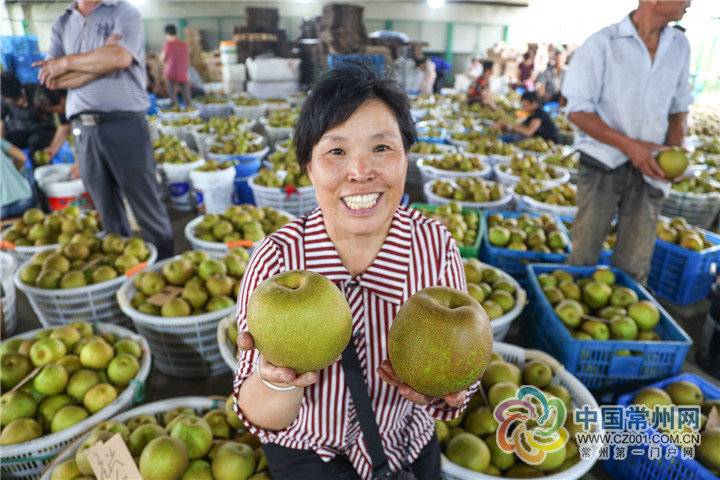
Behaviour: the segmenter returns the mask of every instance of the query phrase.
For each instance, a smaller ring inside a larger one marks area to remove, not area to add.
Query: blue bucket
[[[248,203],[250,204],[254,204],[254,198],[248,183],[249,179],[259,171],[261,167],[261,159],[254,157],[246,157],[240,156],[235,158],[239,163],[235,164],[236,174],[234,188],[235,186],[235,192],[233,198],[233,203],[237,205]]]

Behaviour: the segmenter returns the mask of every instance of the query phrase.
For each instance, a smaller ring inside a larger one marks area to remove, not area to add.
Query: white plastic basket
[[[190,407],[200,416],[214,409],[224,409],[225,398],[221,397],[213,397],[187,396],[161,400],[147,404],[122,412],[110,419],[116,421],[123,423],[135,417],[146,414],[154,417],[161,424],[165,412],[177,407]],[[80,445],[92,434],[92,430],[88,429],[79,437],[70,444],[65,447],[57,456],[45,469],[42,473],[40,480],[50,480],[54,467],[68,460],[74,459]]]
[[[16,245],[3,241],[0,244],[5,251],[16,259],[18,263],[21,263],[27,261],[37,253],[48,248],[57,248],[61,246],[59,243],[39,246],[24,246]],[[104,237],[106,231],[103,230],[95,234],[96,237]],[[81,218],[83,215],[81,212]]]
[[[227,117],[233,113],[233,109],[230,103],[226,102],[222,103],[196,104],[202,118],[219,117]]]
[[[427,182],[439,179],[479,178],[486,178],[492,171],[492,167],[486,164],[484,169],[472,171],[453,171],[435,168],[429,165],[423,165],[424,160],[420,160],[417,160],[416,164],[421,176],[421,180],[424,185]]]
[[[425,159],[435,159],[443,157],[447,154],[451,154],[457,151],[456,147],[452,145],[442,144],[434,144],[435,147],[442,151],[440,154],[425,154],[412,152],[408,152],[408,169],[406,179],[406,184],[410,186],[417,187],[422,186],[423,182],[420,171],[417,166],[418,160]]]
[[[178,120],[184,118],[195,118],[201,115],[199,110],[186,111],[178,112],[171,112],[167,111],[159,110],[158,115],[161,121],[171,121]]]
[[[40,322],[44,327],[61,326],[75,321],[94,322],[100,322],[120,325],[126,327],[131,327],[131,323],[121,310],[114,294],[126,279],[126,275],[121,275],[109,281],[77,288],[65,289],[44,289],[27,285],[20,279],[20,272],[31,263],[29,259],[18,268],[14,276],[14,282],[16,287],[25,293]],[[153,264],[157,258],[157,250],[153,244],[146,242],[149,253],[148,259],[144,262],[149,266]]]
[[[226,317],[219,322],[217,329],[217,342],[224,362],[230,369],[234,373],[237,369],[237,359],[235,356],[235,351],[237,346],[232,343],[227,334],[229,328],[235,321],[235,317]]]
[[[511,191],[507,190],[504,196],[499,200],[487,202],[478,202],[460,201],[464,209],[473,209],[477,210],[492,209],[506,205],[513,200],[513,195]],[[424,184],[423,191],[426,202],[430,205],[436,206],[448,204],[454,201],[453,199],[441,197],[432,192],[432,188],[434,181],[429,181]]]
[[[522,195],[520,198],[523,205],[522,210],[531,213],[541,215],[547,213],[558,216],[575,217],[578,210],[578,206],[564,206],[552,205],[538,201],[526,195]]]
[[[194,138],[192,134],[192,128],[196,125],[184,125],[180,126],[166,125],[161,123],[158,128],[160,132],[165,135],[170,135],[178,137],[182,141],[191,149],[197,149]]]
[[[129,338],[139,343],[143,352],[138,373],[130,384],[111,404],[80,422],[59,432],[47,435],[31,441],[2,447],[2,479],[36,480],[47,466],[67,445],[94,425],[124,411],[134,403],[140,402],[144,396],[145,383],[149,375],[152,360],[148,342],[140,335],[119,326],[99,323],[94,328],[99,333],[112,333],[118,338]],[[37,329],[20,334],[14,338],[31,339],[43,329]]]
[[[506,280],[515,288],[515,306],[509,311],[503,315],[495,319],[491,320],[491,324],[495,341],[502,341],[510,329],[513,321],[519,317],[523,310],[527,302],[527,293],[512,276],[498,268],[481,262],[482,268],[491,268],[497,271],[502,279]]]
[[[2,287],[2,310],[6,333],[9,336],[13,334],[16,328],[17,323],[16,306],[16,289],[13,280],[13,275],[16,264],[16,260],[10,255],[0,251],[0,284]]]
[[[556,360],[545,353],[537,350],[528,350],[512,345],[500,342],[494,342],[493,351],[501,355],[503,359],[522,368],[526,362],[532,359],[541,359],[550,365],[555,373],[552,384],[558,384],[566,388],[570,394],[573,406],[577,408],[587,405],[592,410],[597,411],[599,407],[597,401],[585,386],[573,375],[565,370]],[[497,477],[473,471],[462,467],[449,461],[443,453],[442,458],[442,471],[441,476],[443,480],[493,480]],[[544,476],[543,478],[553,480],[575,480],[583,478],[596,462],[597,458],[597,450],[600,445],[595,445],[589,459],[582,459],[572,467],[560,473]]]
[[[243,158],[251,157],[261,159],[261,160],[269,153],[270,149],[267,145],[263,149],[253,152],[249,152],[241,154],[218,154],[212,153],[208,151],[206,154],[206,159],[211,160],[219,161],[221,162],[225,160],[230,160],[238,158]]]
[[[241,117],[252,118],[257,120],[265,116],[268,106],[264,102],[259,105],[255,106],[244,106],[232,105],[232,109],[235,115]]]
[[[200,239],[195,236],[194,233],[196,227],[202,220],[204,216],[202,215],[187,223],[184,229],[184,235],[194,250],[201,250],[207,252],[212,258],[219,259],[227,255],[230,250],[226,243],[218,242],[211,242]],[[254,245],[247,249],[252,252]]]
[[[213,376],[225,371],[224,363],[218,348],[216,334],[217,325],[222,318],[235,313],[234,305],[218,311],[184,317],[165,317],[145,314],[132,307],[130,301],[137,292],[133,284],[134,276],[125,280],[117,291],[117,301],[124,314],[131,318],[136,330],[146,338],[153,352],[157,369],[168,375],[189,378]],[[164,265],[172,260],[181,259],[180,255],[164,260],[148,268],[147,271],[160,271]]]
[[[266,136],[269,144],[273,145],[277,142],[290,138],[294,130],[294,127],[273,127],[268,124],[267,118],[264,117],[259,119],[259,121],[262,125],[267,135]]]
[[[665,200],[662,210],[662,215],[669,217],[682,216],[692,225],[708,229],[712,229],[713,225],[713,220],[720,209],[720,193],[716,192],[705,194],[685,193],[674,190],[670,190],[669,196]]]
[[[259,207],[269,206],[278,210],[282,210],[288,212],[294,216],[299,216],[309,212],[316,208],[318,204],[316,199],[314,186],[302,187],[296,187],[296,192],[288,196],[284,189],[280,188],[257,185],[254,181],[257,175],[249,179],[248,184],[253,194],[255,205]]]
[[[457,150],[462,154],[471,158],[477,158],[489,165],[493,165],[495,163],[495,159],[493,155],[487,155],[468,152],[465,147],[461,147]]]
[[[553,171],[560,176],[556,178],[544,180],[534,180],[534,183],[540,184],[543,189],[550,189],[567,182],[570,180],[570,172],[566,169],[555,166],[548,166],[547,169]],[[522,179],[518,176],[504,172],[501,168],[503,165],[499,163],[492,168],[498,180],[504,185],[512,187],[518,183]]]

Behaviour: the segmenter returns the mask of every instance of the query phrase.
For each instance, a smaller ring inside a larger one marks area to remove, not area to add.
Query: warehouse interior
[[[693,0],[675,20],[663,22],[658,44],[670,35],[688,49],[682,62],[651,70],[667,51],[651,52],[645,109],[652,112],[666,93],[651,86],[682,70],[673,103],[661,137],[636,139],[660,147],[648,152],[668,189],[647,221],[623,227],[621,200],[599,240],[597,262],[577,262],[583,224],[604,222],[601,205],[583,206],[590,175],[586,156],[602,165],[603,176],[627,167],[643,186],[655,185],[629,152],[612,169],[587,153],[588,138],[601,143],[577,114],[578,102],[566,81],[586,59],[583,47],[591,36],[651,3],[661,10],[663,0],[455,0],[369,1],[119,0],[136,11],[133,37],[141,40],[127,67],[97,74],[88,85],[139,65],[147,83],[112,110],[114,90],[93,109],[78,99],[88,84],[61,84],[49,52],[67,48],[70,37],[83,55],[99,14],[117,8],[114,1],[94,2],[80,27],[58,29],[58,19],[78,17],[77,1],[3,1],[0,10],[3,84],[12,71],[27,98],[27,83],[63,93],[52,111],[35,97],[36,112],[55,132],[42,147],[26,139],[11,152],[20,106],[3,92],[3,170],[29,183],[34,203],[19,210],[1,205],[3,410],[2,479],[105,478],[94,462],[80,463],[81,441],[110,440],[94,430],[102,422],[117,418],[122,423],[145,413],[169,426],[156,436],[181,438],[188,462],[157,463],[166,470],[153,477],[153,455],[131,445],[133,427],[103,426],[124,435],[123,454],[135,459],[125,478],[220,479],[325,478],[329,476],[276,470],[262,438],[306,444],[303,416],[317,412],[306,387],[301,416],[281,429],[251,427],[245,407],[224,406],[236,380],[238,326],[249,326],[249,307],[237,306],[249,281],[268,272],[255,255],[265,236],[296,224],[295,218],[326,209],[316,176],[297,157],[298,120],[332,71],[362,64],[367,71],[387,73],[406,96],[416,135],[402,187],[402,205],[442,229],[461,268],[465,296],[478,307],[495,342],[494,357],[482,360],[484,375],[463,387],[478,389],[459,421],[433,411],[443,480],[488,480],[495,477],[571,479],[720,478],[720,49],[720,2]],[[703,414],[696,430],[658,429],[664,433],[697,433],[691,459],[681,455],[683,444],[668,442],[625,454],[622,444],[580,444],[576,426],[554,451],[517,437],[513,450],[501,450],[497,405],[524,386],[542,394],[546,416],[539,420],[535,401],[517,394],[528,410],[527,438],[546,426],[547,398],[566,403],[567,421],[585,405],[597,409],[633,403],[673,408],[697,390],[693,405]],[[102,367],[89,367],[81,355],[86,340],[76,339],[47,365],[65,365],[65,388],[45,394],[40,379],[46,364],[28,353],[55,330],[78,320],[88,323],[116,350]],[[191,435],[175,429],[168,413],[201,417],[219,408],[230,433],[220,437],[213,429],[204,451],[194,456]],[[94,371],[115,397],[95,409],[71,393],[70,380],[79,369]],[[305,452],[339,454],[353,470],[342,478],[369,478],[376,459],[364,448],[312,444]],[[122,354],[117,340],[126,336],[142,346],[131,381],[115,383],[109,365]],[[87,140],[90,130],[137,119],[143,132],[115,129],[115,159]],[[51,421],[41,403],[57,396],[84,412],[64,429]],[[123,157],[124,175],[111,167],[108,196],[86,167],[95,155],[106,165]],[[328,274],[353,308],[351,343],[361,354],[356,316],[375,322],[350,301],[354,287]],[[651,223],[652,243],[629,255],[615,245]],[[257,389],[277,395],[298,385],[262,378],[257,355],[251,375]],[[433,360],[447,331],[427,336],[424,355],[435,378],[445,375]],[[171,79],[172,42],[183,44],[183,80]],[[679,175],[665,173],[660,157],[667,150],[684,158]],[[232,472],[215,461],[225,442],[238,446]],[[20,421],[37,424],[38,432],[19,442],[7,426]],[[552,123],[557,141],[541,138],[537,124],[528,135],[526,129],[537,116]],[[47,286],[42,282],[52,256],[67,264]],[[151,171],[151,188],[142,194],[128,185],[147,172]],[[10,402],[21,395],[34,401],[32,411],[18,414]],[[367,384],[387,382],[377,364],[365,372]],[[653,323],[630,312],[636,303],[658,314]],[[527,370],[539,363],[550,372],[548,382],[537,380]],[[499,363],[517,374],[517,380],[493,379]],[[168,266],[190,265],[184,280],[175,282]],[[27,362],[27,371],[15,380],[10,357]],[[497,401],[491,388],[509,383],[514,391]],[[204,296],[196,307],[189,284],[197,279]],[[120,35],[99,48],[129,49]],[[385,259],[354,277],[370,297],[366,274]],[[96,27],[105,40],[126,26]],[[576,320],[567,320],[560,308],[574,301]],[[562,71],[556,93],[550,92],[548,76]],[[142,284],[152,270],[162,284],[157,288]],[[472,350],[455,330],[453,348]],[[376,424],[387,449],[391,441],[378,416]],[[635,273],[635,258],[647,258],[644,275]],[[612,322],[629,324],[635,334],[613,330]],[[649,387],[664,400],[640,400]],[[619,290],[628,291],[635,301],[614,300]],[[607,294],[595,302],[592,290],[598,283]],[[113,273],[106,281],[94,275],[107,266]],[[153,165],[144,170],[143,149],[149,150]],[[357,418],[355,405],[347,407],[343,419]],[[165,241],[151,226],[160,217]],[[78,269],[79,284],[62,281]],[[170,302],[184,303],[180,313],[171,313]],[[381,334],[384,355],[392,330]],[[538,454],[542,461],[529,462],[522,452]],[[16,187],[5,177],[3,197]],[[351,261],[338,253],[345,274]],[[626,265],[613,264],[612,255],[629,260]],[[627,115],[636,115],[635,106],[622,105]],[[75,254],[68,248],[76,244],[87,252]],[[433,280],[447,289],[452,279]],[[326,318],[314,318],[319,333]],[[348,398],[358,403],[348,380]],[[670,132],[680,127],[679,145]],[[224,286],[210,286],[217,276]]]

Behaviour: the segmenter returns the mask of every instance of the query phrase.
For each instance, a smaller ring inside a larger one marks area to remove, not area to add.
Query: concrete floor
[[[152,371],[149,377],[145,402],[152,402],[168,398],[191,395],[221,395],[226,396],[231,393],[233,376],[229,369],[226,373],[212,377],[187,379],[172,377],[155,370]],[[688,334],[696,341],[700,338],[703,322],[709,306],[709,301],[701,301],[687,307],[679,308],[667,303],[663,303],[669,312]],[[192,212],[183,212],[168,208],[175,237],[175,252],[180,253],[191,248],[183,234],[185,224],[197,215]],[[17,333],[42,327],[23,293],[18,292],[17,306],[18,322]],[[696,348],[692,346],[683,365],[682,372],[691,372],[715,382],[719,383],[697,367],[694,360]],[[516,344],[524,346],[519,326],[519,322],[515,322],[505,339],[507,343]],[[591,480],[603,480],[613,478],[605,472],[599,462],[584,478]],[[412,201],[422,201],[422,193],[418,190],[410,190]]]

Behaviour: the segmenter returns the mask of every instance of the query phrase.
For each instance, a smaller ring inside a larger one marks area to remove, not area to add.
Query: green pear
[[[496,431],[499,424],[493,415],[493,412],[487,407],[480,407],[466,414],[464,422],[464,426],[466,431],[477,436],[482,436],[487,435]]]
[[[486,443],[481,439],[469,433],[460,433],[452,438],[448,443],[445,452],[446,455],[450,461],[465,468],[478,472],[482,472],[487,468],[491,461],[491,453]]]
[[[674,382],[665,386],[664,390],[668,393],[671,398],[673,403],[677,405],[702,405],[704,398],[704,394],[697,385],[688,381],[680,381],[678,382]]]

